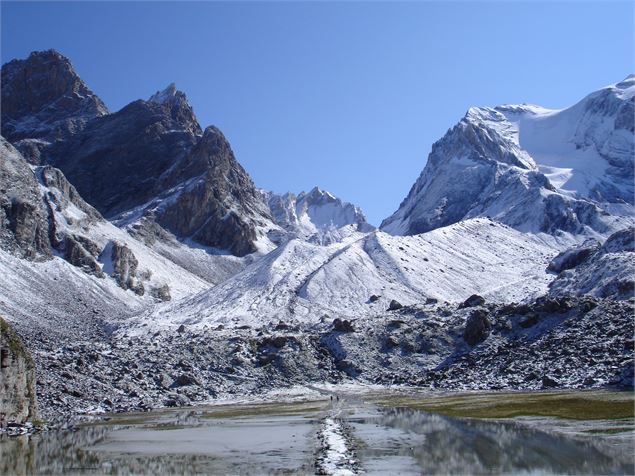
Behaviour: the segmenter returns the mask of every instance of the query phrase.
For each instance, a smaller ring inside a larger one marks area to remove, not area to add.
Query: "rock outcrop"
[[[550,263],[549,269],[561,271],[549,287],[551,296],[557,297],[572,295],[578,296],[589,295],[599,298],[608,298],[621,300],[632,298],[635,294],[635,228],[630,227],[612,234],[601,247],[596,243],[588,243],[589,246],[575,247],[560,254]]]
[[[37,418],[37,406],[35,386],[36,379],[34,362],[21,340],[5,320],[0,317],[0,425],[10,422],[23,423]]]
[[[137,294],[143,295],[145,291],[144,286],[138,276],[138,260],[130,249],[125,245],[114,241],[111,246],[111,260],[114,278],[121,288],[131,290]],[[107,249],[103,252],[107,253]]]
[[[29,166],[16,149],[3,138],[0,138],[0,247],[21,257],[29,259],[45,259],[51,257],[51,249],[48,234],[48,224],[47,215],[43,207],[38,183]]]

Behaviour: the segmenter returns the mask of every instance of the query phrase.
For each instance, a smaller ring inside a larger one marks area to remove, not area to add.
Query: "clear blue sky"
[[[324,2],[307,3],[133,2],[10,3],[2,1],[1,61],[25,57],[33,50],[55,48],[70,58],[85,81],[113,111],[138,98],[146,98],[172,81],[186,93],[202,125],[218,125],[228,137],[237,157],[260,187],[280,192],[308,190],[315,184],[361,206],[375,225],[395,210],[423,168],[432,144],[460,119],[469,106],[527,102],[555,108],[566,107],[595,89],[622,79],[635,70],[633,2],[412,2],[408,3]]]

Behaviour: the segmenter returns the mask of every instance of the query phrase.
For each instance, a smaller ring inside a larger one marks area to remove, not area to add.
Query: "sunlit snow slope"
[[[396,237],[380,232],[352,234],[343,242],[322,246],[298,240],[292,240],[218,286],[180,301],[159,306],[156,310],[143,316],[142,320],[149,324],[228,325],[258,324],[276,320],[319,322],[326,314],[328,319],[339,317],[357,318],[385,311],[393,298],[405,305],[423,302],[427,297],[455,301],[462,300],[475,292],[495,301],[522,300],[545,292],[552,277],[545,270],[548,263],[563,245],[550,236],[522,233],[504,225],[485,219],[474,219],[417,236]],[[370,299],[372,295],[380,296],[374,303]]]

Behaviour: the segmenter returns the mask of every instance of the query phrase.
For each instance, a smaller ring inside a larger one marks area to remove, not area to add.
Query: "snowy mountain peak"
[[[397,212],[383,222],[381,228],[392,234],[417,234],[477,216],[489,216],[509,225],[527,231],[604,234],[614,228],[600,208],[615,210],[615,204],[633,204],[634,108],[634,81],[628,79],[593,93],[570,108],[558,111],[525,104],[470,108],[463,119],[433,146],[424,170]]]
[[[350,203],[343,201],[327,191],[323,190],[316,186],[309,193],[301,192],[297,196],[288,192],[282,195],[275,194],[270,192],[262,192],[268,202],[275,221],[278,225],[289,232],[291,236],[306,239],[318,234],[323,238],[324,232],[336,230],[345,227],[352,226],[355,231],[368,232],[374,229],[367,221],[361,209]],[[324,239],[319,239],[318,242],[323,243]]]
[[[328,191],[324,191],[317,186],[314,186],[308,193],[302,192],[298,195],[297,199],[305,199],[310,201],[315,202],[319,200],[326,201],[335,201],[338,199]]]
[[[623,93],[626,99],[635,95],[635,74],[629,74],[625,79],[608,88],[613,88]]]

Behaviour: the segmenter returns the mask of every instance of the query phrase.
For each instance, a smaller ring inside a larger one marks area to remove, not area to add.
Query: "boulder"
[[[400,302],[399,302],[393,299],[392,301],[391,299],[389,306],[387,310],[390,311],[398,310],[404,307],[403,306]]]
[[[186,386],[195,385],[199,385],[199,382],[192,376],[190,374],[184,373],[175,378],[170,387],[175,388]]]
[[[170,289],[168,284],[164,284],[163,286],[155,287],[151,288],[150,293],[154,298],[160,301],[166,302],[171,300]]]
[[[350,321],[337,318],[333,321],[333,329],[338,332],[354,332],[354,329]]]
[[[467,298],[464,302],[460,304],[459,308],[467,308],[472,307],[481,306],[485,304],[485,299],[481,296],[475,294]]]
[[[491,324],[487,316],[487,312],[481,309],[478,309],[473,311],[467,320],[465,329],[463,335],[465,342],[472,346],[484,341],[489,335],[491,331]]]
[[[546,375],[542,377],[542,387],[545,388],[555,388],[557,387],[561,384],[556,380],[547,375]]]

